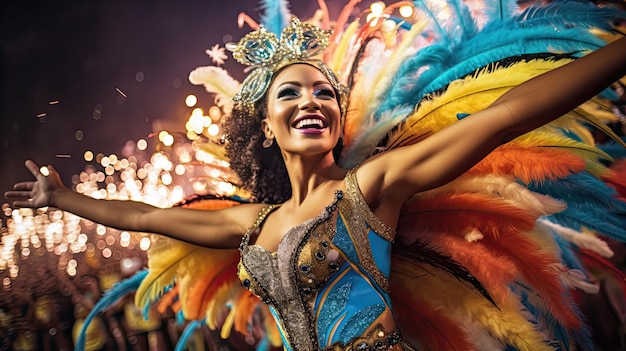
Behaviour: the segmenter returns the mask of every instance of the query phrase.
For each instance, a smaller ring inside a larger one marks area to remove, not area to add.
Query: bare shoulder
[[[235,206],[226,209],[221,213],[232,222],[237,224],[244,231],[252,225],[256,220],[260,212],[265,208],[271,205],[268,204],[251,203],[247,203]]]
[[[385,203],[388,199],[391,193],[389,192],[390,188],[388,173],[392,166],[389,157],[384,154],[378,154],[368,159],[361,164],[356,171],[357,182],[363,196],[372,209]]]
[[[255,221],[261,209],[267,206],[263,204],[243,204],[221,209],[211,208],[185,208],[177,207],[155,211],[143,220],[148,231],[161,234],[206,247],[224,249],[237,248],[243,235]]]
[[[396,228],[399,212],[403,203],[409,195],[396,191],[397,187],[390,183],[386,172],[391,166],[389,158],[383,157],[379,154],[363,162],[356,171],[356,177],[359,188],[364,198],[370,209],[383,223],[392,228]]]

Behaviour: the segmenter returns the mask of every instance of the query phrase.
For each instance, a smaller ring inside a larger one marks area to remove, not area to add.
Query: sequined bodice
[[[249,245],[250,237],[255,234],[266,217],[274,207],[270,206],[260,212],[257,222],[245,233],[240,247],[241,257],[239,268],[239,277],[243,285],[268,304],[279,326],[286,350],[316,350],[321,349],[344,350],[358,346],[376,349],[399,349],[399,337],[393,322],[389,292],[390,257],[393,229],[386,226],[371,212],[357,185],[355,171],[350,171],[346,177],[346,192],[337,191],[334,201],[323,210],[321,214],[289,230],[284,236],[274,254],[256,245]]]

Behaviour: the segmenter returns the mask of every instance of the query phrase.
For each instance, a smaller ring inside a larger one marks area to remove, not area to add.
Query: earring
[[[263,142],[262,144],[263,148],[268,148],[273,145],[274,139],[272,138],[266,138]]]

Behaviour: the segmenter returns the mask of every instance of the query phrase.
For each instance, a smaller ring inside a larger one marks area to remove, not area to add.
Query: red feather
[[[597,272],[609,273],[614,276],[619,283],[626,296],[626,277],[622,271],[620,270],[611,262],[597,253],[593,251],[586,249],[578,249],[578,255],[585,263],[588,266]]]
[[[466,335],[467,331],[460,327],[458,323],[450,319],[440,311],[432,307],[429,303],[418,298],[412,291],[410,284],[408,285],[397,276],[392,275],[391,286],[392,292],[392,303],[394,307],[394,316],[397,322],[402,328],[402,333],[405,339],[414,345],[422,343],[425,345],[429,345],[430,349],[445,351],[446,350],[473,350],[473,346],[467,339]],[[419,340],[419,343],[414,340]]]
[[[626,160],[620,160],[613,164],[608,172],[601,177],[605,182],[613,187],[620,195],[620,199],[626,202]]]
[[[443,233],[423,234],[423,238],[439,249],[443,254],[448,256],[462,265],[483,284],[491,296],[498,305],[503,303],[509,290],[508,285],[514,281],[518,274],[516,266],[509,258],[501,254],[488,249],[479,241],[469,242],[455,235]]]
[[[534,227],[536,217],[525,211],[508,204],[500,199],[496,199],[483,194],[471,193],[461,194],[444,194],[431,198],[426,199],[418,198],[409,200],[403,207],[400,217],[398,227],[409,228],[417,233],[439,232],[468,233],[479,224],[487,228],[497,236],[510,232],[529,231]],[[404,241],[411,238],[400,237],[400,240]]]
[[[508,257],[517,268],[522,278],[546,301],[546,305],[557,320],[569,327],[578,328],[582,323],[571,308],[573,301],[569,298],[556,273],[549,268],[560,261],[553,253],[541,252],[542,247],[524,233],[533,229],[536,218],[526,211],[519,209],[500,200],[488,197],[482,194],[445,194],[429,199],[418,199],[410,201],[403,209],[399,224],[398,235],[401,242],[411,242],[407,235],[450,233],[462,239],[474,229],[485,235],[481,242],[494,256]],[[470,266],[470,262],[459,262]]]

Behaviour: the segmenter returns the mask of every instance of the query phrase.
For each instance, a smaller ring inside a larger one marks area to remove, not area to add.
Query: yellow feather
[[[535,60],[519,62],[508,67],[502,68],[492,67],[491,71],[485,69],[475,74],[451,83],[445,91],[439,95],[433,95],[423,100],[413,114],[408,116],[402,127],[389,138],[387,148],[394,148],[403,144],[403,140],[409,135],[419,135],[436,132],[449,125],[458,121],[457,113],[471,114],[483,110],[508,90],[537,75],[562,65],[570,61],[564,59],[556,61]]]
[[[165,288],[173,284],[177,273],[178,263],[196,251],[198,247],[179,241],[159,236],[153,244],[149,253],[149,273],[142,282],[135,295],[135,303],[138,307],[143,309],[146,305],[158,298],[163,292]]]
[[[455,319],[471,330],[482,330],[484,335],[484,330],[503,344],[509,344],[523,351],[535,351],[539,350],[554,351],[552,347],[546,345],[546,336],[527,320],[521,309],[519,302],[513,294],[509,294],[505,302],[496,307],[477,293],[470,290],[456,279],[447,274],[418,265],[413,262],[406,264],[396,259],[393,263],[392,284],[402,284],[414,292],[411,298],[429,302],[447,316]],[[481,349],[479,344],[476,349]]]
[[[232,288],[241,289],[238,283],[233,286],[233,282],[238,282],[237,276],[233,275],[229,280],[217,282],[218,276],[222,271],[237,264],[232,261],[240,254],[235,250],[221,250],[215,249],[201,248],[189,254],[179,263],[177,271],[177,283],[179,286],[179,292],[182,310],[185,316],[193,315],[194,316],[206,313],[199,310],[205,302],[216,303],[213,299],[219,298],[219,294],[212,295],[208,301],[204,294],[209,286],[215,284],[225,284],[227,290]],[[199,284],[198,279],[202,279],[204,284]],[[219,289],[224,295],[224,290]]]

